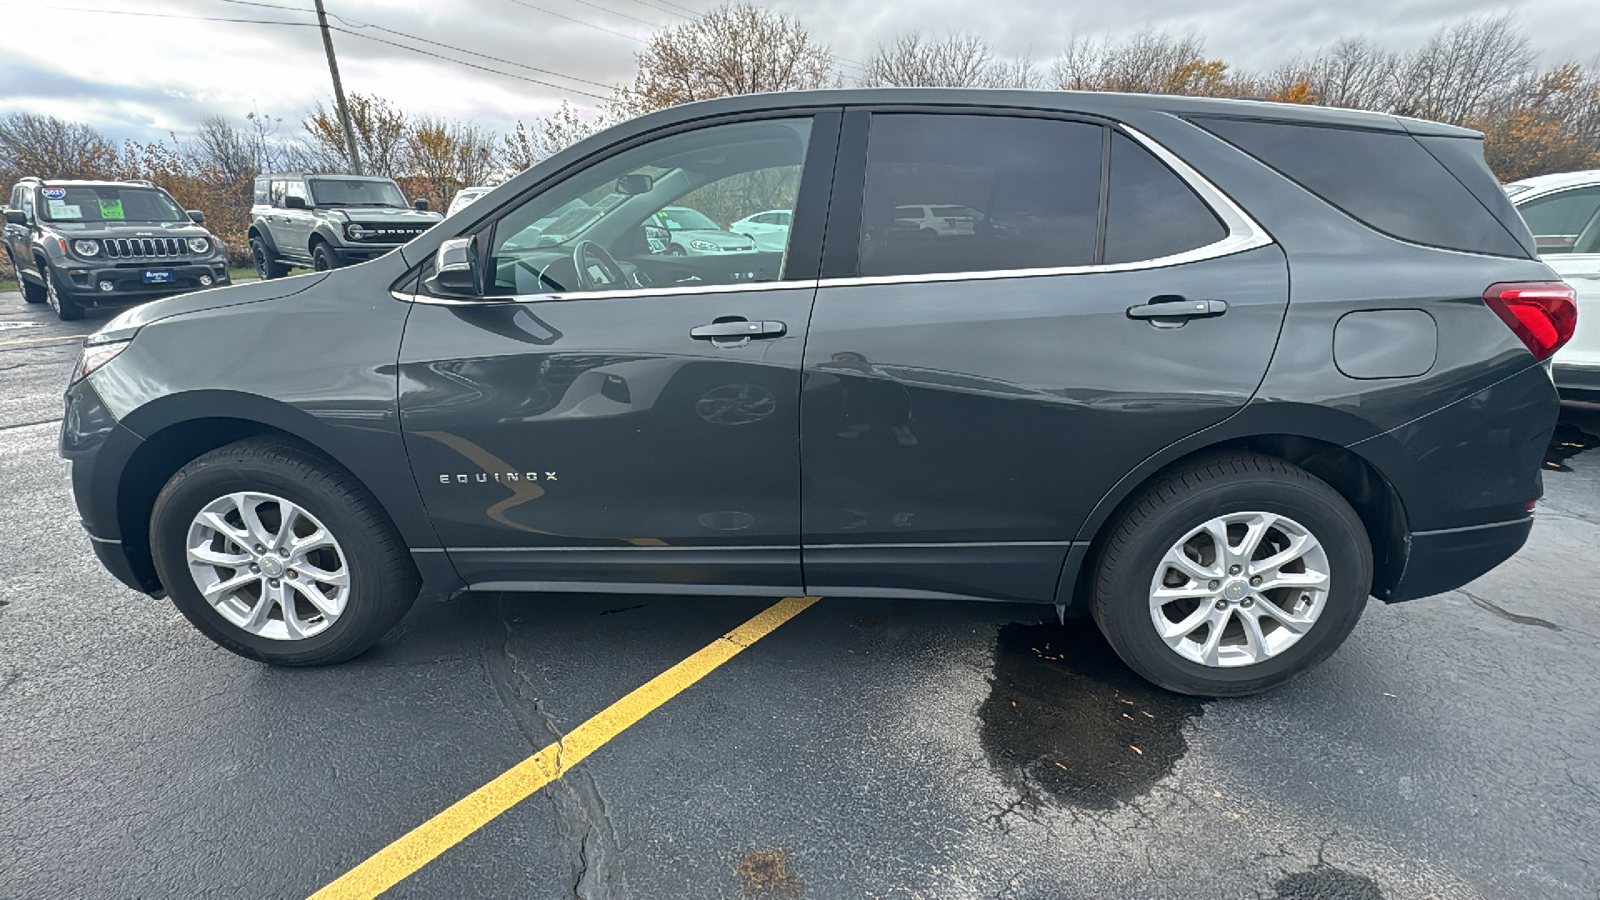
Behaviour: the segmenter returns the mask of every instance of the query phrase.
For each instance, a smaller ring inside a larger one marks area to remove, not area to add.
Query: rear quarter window
[[[1251,120],[1196,117],[1193,121],[1269,166],[1348,215],[1382,233],[1411,242],[1460,251],[1527,258],[1529,251],[1455,175],[1409,134]]]
[[[1104,263],[1113,264],[1160,259],[1215,243],[1227,237],[1226,228],[1206,204],[1171,169],[1128,137],[1118,133],[1112,136],[1104,257]]]

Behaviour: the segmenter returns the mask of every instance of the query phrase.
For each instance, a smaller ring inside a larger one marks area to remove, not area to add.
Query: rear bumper
[[[1563,396],[1576,395],[1584,399],[1592,399],[1600,397],[1600,366],[1572,364],[1556,361],[1552,367],[1552,375],[1556,386]]]
[[[1397,602],[1425,597],[1459,588],[1494,568],[1519,551],[1525,543],[1531,531],[1533,520],[1531,515],[1520,519],[1484,525],[1411,534],[1409,550],[1402,574],[1390,594],[1383,598],[1389,602]]]

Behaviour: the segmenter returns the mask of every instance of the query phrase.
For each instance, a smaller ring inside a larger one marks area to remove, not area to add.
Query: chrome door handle
[[[1163,319],[1183,320],[1194,318],[1220,316],[1227,311],[1227,304],[1220,300],[1190,300],[1186,298],[1174,296],[1160,296],[1151,298],[1151,302],[1130,307],[1125,312],[1130,319],[1158,320]]]
[[[786,324],[780,321],[749,321],[740,319],[731,321],[722,321],[696,327],[690,330],[690,336],[696,339],[723,340],[756,339],[778,337],[786,334]]]

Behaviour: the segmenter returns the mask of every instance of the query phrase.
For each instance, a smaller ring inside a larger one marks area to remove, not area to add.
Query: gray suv
[[[375,258],[425,232],[444,218],[439,213],[427,211],[427,200],[418,199],[410,209],[398,185],[389,178],[310,173],[267,174],[256,178],[248,239],[257,275],[264,280],[283,276],[293,267],[309,267],[320,272]]]

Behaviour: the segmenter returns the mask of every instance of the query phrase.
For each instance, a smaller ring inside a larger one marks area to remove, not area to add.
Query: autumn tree
[[[632,84],[620,89],[607,110],[619,120],[679,104],[723,96],[832,87],[840,82],[829,48],[815,42],[798,19],[742,1],[716,8],[694,18],[659,31],[636,57],[638,71]]]
[[[1072,39],[1053,65],[1051,82],[1056,89],[1176,94],[1198,96],[1228,96],[1237,93],[1237,86],[1230,80],[1228,63],[1204,55],[1204,41],[1192,34],[1176,36],[1166,31],[1147,28],[1121,40],[1080,37]]]
[[[898,36],[890,45],[880,45],[876,53],[866,63],[860,82],[863,86],[1035,88],[1043,81],[1029,58],[1003,59],[998,57],[987,39],[975,34],[958,32],[939,38],[925,38],[918,30]]]
[[[347,104],[365,174],[392,177],[404,174],[409,126],[408,116],[391,101],[375,95],[350,94]],[[351,172],[340,118],[334,106],[319,101],[302,122],[306,138],[296,149],[295,167],[316,171]]]
[[[583,118],[569,102],[563,101],[557,112],[548,117],[536,119],[530,128],[518,119],[512,132],[503,137],[502,157],[505,167],[513,172],[523,171],[562,150],[613,124],[605,113],[593,118]]]
[[[114,173],[118,164],[118,153],[114,144],[89,125],[66,121],[53,116],[24,112],[13,112],[0,117],[0,178],[7,188],[20,177],[30,175],[46,178],[93,178],[106,177]]]
[[[465,187],[485,184],[497,180],[501,170],[498,136],[478,125],[447,120],[437,116],[419,116],[410,122],[405,138],[404,173],[398,180],[409,196],[425,198],[433,209],[444,210],[457,191]]]

